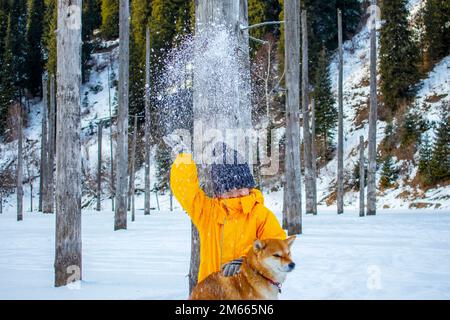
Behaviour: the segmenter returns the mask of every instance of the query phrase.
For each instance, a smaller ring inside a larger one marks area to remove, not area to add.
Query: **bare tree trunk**
[[[18,151],[16,171],[17,200],[17,221],[23,221],[23,126],[23,116],[21,100],[17,107],[17,115],[18,119],[17,123],[18,145]]]
[[[300,7],[299,0],[285,0],[284,6],[285,18],[285,49],[286,87],[287,91],[286,104],[286,144],[285,153],[286,157],[285,162],[285,175],[286,185],[285,189],[286,195],[284,199],[287,218],[288,226],[287,230],[289,235],[298,234],[302,234],[301,199],[301,176],[300,143],[299,106],[300,72],[299,68],[300,56],[300,33],[299,14]]]
[[[134,117],[134,127],[132,144],[130,162],[131,160],[130,173],[130,191],[129,189],[131,204],[131,209],[132,221],[135,221],[135,166],[137,135],[137,120],[138,118],[136,114]]]
[[[50,81],[50,93],[48,121],[48,137],[47,141],[48,153],[47,165],[48,167],[46,171],[47,175],[47,191],[44,195],[43,202],[43,213],[54,213],[54,170],[55,148],[56,126],[56,118],[55,83],[55,79],[54,75],[50,75],[49,79]]]
[[[360,191],[360,197],[359,214],[361,217],[365,215],[364,200],[365,179],[364,150],[364,137],[360,135],[360,143],[359,147],[360,151],[359,156],[359,167],[360,187],[359,185]]]
[[[120,0],[119,37],[119,55],[120,59],[119,64],[119,95],[118,118],[117,128],[118,132],[118,137],[116,154],[117,166],[116,201],[114,230],[127,229],[127,180],[128,146],[128,115],[129,93],[129,0]]]
[[[82,0],[58,0],[57,47],[57,93],[58,105],[62,106],[57,114],[56,157],[56,234],[55,267],[55,287],[63,286],[75,281],[81,280],[82,260],[81,213],[81,150],[80,134],[81,130],[80,113],[81,101],[80,97],[81,79],[81,11]]]
[[[103,123],[101,120],[98,124],[98,153],[97,180],[97,204],[96,209],[97,211],[101,211],[101,178],[102,158],[102,139]]]
[[[170,196],[169,194],[170,200],[170,211],[173,211],[173,194],[171,190],[170,191]]]
[[[306,207],[305,214],[315,214],[314,195],[314,183],[312,159],[312,142],[309,123],[309,74],[308,69],[309,65],[308,50],[307,11],[303,9],[301,13],[302,45],[302,101],[303,123],[304,158],[305,178],[305,189]]]
[[[42,111],[42,122],[41,141],[40,164],[40,175],[39,198],[39,211],[42,212],[43,210],[43,199],[47,191],[48,184],[47,180],[48,156],[48,136],[47,127],[48,115],[47,117],[48,109],[48,86],[47,88],[48,80],[48,75],[46,72],[42,77],[43,96]]]
[[[25,159],[26,171],[27,169],[28,182],[30,186],[30,212],[33,212],[33,182],[31,170],[30,166],[31,166],[29,159],[29,157],[26,157]]]
[[[199,0],[195,3],[196,19],[196,34],[200,34],[214,25],[222,25],[227,27],[229,31],[235,35],[239,42],[238,58],[240,63],[235,66],[236,70],[232,75],[236,77],[229,81],[240,81],[239,86],[235,86],[235,91],[229,93],[229,97],[235,102],[230,110],[216,105],[215,101],[220,101],[220,99],[215,99],[214,94],[208,90],[208,86],[214,83],[215,79],[213,73],[199,76],[200,65],[194,66],[194,90],[193,94],[194,108],[194,121],[201,126],[194,126],[194,137],[204,137],[198,128],[216,129],[220,130],[227,129],[251,129],[250,70],[248,31],[240,31],[240,25],[248,25],[247,0]],[[191,259],[189,275],[190,291],[197,282],[199,262],[199,249],[200,243],[197,230],[192,226],[192,236]],[[212,192],[208,167],[203,164],[199,168],[199,180],[206,194],[211,196]],[[228,123],[217,123],[216,119],[226,119]],[[198,159],[199,151],[194,148],[194,158]]]
[[[109,57],[110,62],[107,69],[108,73],[108,103],[109,107],[110,127],[110,159],[111,163],[110,168],[110,175],[111,195],[111,199],[112,211],[116,210],[115,209],[115,203],[114,173],[114,161],[113,140],[113,134],[112,129],[113,123],[112,114],[111,99],[110,86],[111,88],[110,81],[110,70],[112,62],[111,56],[110,52]]]
[[[283,229],[287,229],[288,227],[288,219],[286,210],[287,204],[287,196],[286,185],[286,181],[284,177],[283,186],[283,199],[282,218],[282,227]]]
[[[316,142],[315,135],[316,137],[315,122],[316,122],[315,115],[315,101],[316,100],[312,99],[311,104],[311,137],[312,145],[311,149],[312,159],[313,183],[314,188],[313,199],[314,210],[314,214],[317,215],[317,157]]]
[[[337,179],[337,213],[341,215],[344,211],[343,206],[343,196],[344,192],[343,181],[343,119],[343,64],[342,31],[342,12],[338,8],[338,41],[339,63],[338,96],[338,148],[337,155],[338,157],[337,162],[338,166]]]
[[[150,137],[151,123],[150,100],[150,31],[148,27],[146,29],[146,77],[145,100],[145,187],[144,210],[144,214],[149,216],[151,205],[150,201],[151,199],[150,171],[151,145]]]
[[[156,190],[155,192],[156,199],[157,205],[157,210],[160,211],[160,208],[158,194]]]
[[[191,293],[193,289],[196,285],[198,281],[198,268],[200,261],[200,243],[198,231],[194,224],[192,222],[191,225],[191,254],[190,258],[189,281],[189,293]]]
[[[368,143],[368,166],[367,189],[367,215],[376,215],[376,148],[377,150],[376,141],[377,111],[377,82],[376,65],[377,61],[376,42],[376,19],[374,18],[372,22],[370,38],[370,103]],[[372,5],[376,5],[378,1],[372,0]],[[375,12],[370,13],[375,17]]]
[[[33,212],[33,182],[31,176],[29,180],[30,188],[30,212]]]

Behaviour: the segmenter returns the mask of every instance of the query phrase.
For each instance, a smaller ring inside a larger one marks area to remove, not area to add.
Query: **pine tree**
[[[310,74],[313,84],[316,77],[316,71],[318,64],[321,48],[325,45],[327,50],[331,51],[336,49],[338,44],[338,38],[336,12],[337,9],[341,9],[343,18],[343,30],[344,40],[349,39],[356,31],[361,18],[362,8],[360,1],[356,0],[306,0],[301,2],[302,9],[307,10],[308,14],[308,26],[309,42],[308,49]],[[282,74],[284,66],[284,26],[282,25],[280,29],[279,55],[280,65],[280,74]],[[280,9],[279,20],[284,20],[283,0],[279,0]]]
[[[399,0],[397,1],[384,1],[381,10],[382,19],[384,20],[380,33],[380,61],[381,89],[386,107],[390,110],[395,111],[401,102],[409,100],[415,94],[415,85],[419,78],[418,63],[419,65],[419,51],[415,42],[413,41],[412,32],[409,28],[408,19],[408,12],[406,8],[406,0]]]
[[[309,45],[310,73],[314,80],[322,45],[326,45],[327,50],[331,51],[336,49],[338,44],[338,34],[336,13],[338,8],[342,11],[343,23],[343,35],[344,41],[352,36],[356,30],[361,16],[361,3],[357,0],[306,0],[302,2],[302,9],[308,10],[308,33],[310,37]]]
[[[450,53],[450,25],[449,21],[450,13],[450,1],[446,0],[427,0],[425,4],[424,14],[423,18],[425,27],[425,38],[428,48],[428,55],[432,62],[436,62]]]
[[[14,100],[18,100],[21,96],[26,85],[27,75],[27,68],[26,64],[27,58],[26,25],[27,19],[27,5],[26,0],[18,0],[10,3],[8,13],[7,26],[2,57],[2,76],[0,80],[0,133],[2,133],[5,127],[5,123],[9,108]]]
[[[7,32],[8,24],[9,4],[8,0],[0,0],[0,68],[3,64],[3,58],[5,47],[5,40]]]
[[[115,39],[119,37],[119,0],[102,0],[101,9],[102,14],[101,33],[106,40],[110,40]]]
[[[26,33],[27,45],[27,87],[31,94],[35,95],[40,94],[42,81],[41,80],[43,69],[43,55],[42,57],[43,47],[42,38],[43,32],[44,4],[44,0],[31,0],[30,4],[27,27]]]
[[[136,0],[131,3],[131,26],[130,49],[130,114],[138,114],[143,113],[144,107],[145,85],[145,43],[146,29],[149,24],[149,19],[151,15],[151,0]]]
[[[8,107],[10,103],[10,96],[9,92],[13,90],[9,86],[11,83],[12,75],[8,75],[9,68],[6,68],[6,64],[5,61],[7,52],[6,51],[6,37],[8,30],[9,0],[0,0],[0,70],[2,70],[2,76],[0,79],[0,134],[3,133],[3,128],[5,128],[5,124],[6,118],[8,111]]]
[[[14,0],[11,4],[8,21],[8,27],[6,39],[6,51],[9,52],[10,61],[13,74],[13,81],[15,88],[15,98],[17,98],[20,90],[24,88],[27,80],[27,71],[28,66],[26,65],[27,57],[27,43],[26,39],[27,19],[27,0]]]
[[[87,80],[87,74],[89,70],[89,62],[90,58],[95,46],[93,42],[93,31],[101,26],[101,6],[99,0],[83,0],[82,29],[82,39],[83,43],[82,48],[82,76],[83,82]]]
[[[394,133],[394,126],[391,120],[386,125],[384,132],[385,137],[382,142],[382,146],[385,152],[390,153],[397,143],[395,134]]]
[[[44,45],[45,69],[51,74],[56,74],[56,39],[57,17],[57,0],[45,0],[44,30],[43,38]]]
[[[249,25],[269,21],[277,21],[281,10],[279,0],[248,0],[248,13]],[[270,25],[249,30],[250,35],[256,38],[260,39],[264,39],[267,33],[271,33],[275,34],[279,31],[279,26],[275,25]],[[252,49],[256,49],[258,45],[256,42],[252,41],[250,43]]]
[[[11,60],[12,60],[12,55],[9,51],[5,51],[4,56],[4,61],[2,70],[2,76],[0,82],[0,134],[3,134],[6,127],[6,123],[8,116],[8,111],[13,101],[15,96],[14,77]]]
[[[423,180],[424,183],[427,184],[431,183],[432,179],[431,174],[430,165],[432,154],[432,147],[428,134],[425,134],[421,140],[419,151],[419,158],[418,171]]]
[[[152,50],[155,54],[156,58],[152,59],[159,68],[163,63],[162,59],[171,47],[175,36],[176,29],[175,25],[177,13],[178,1],[174,0],[153,0],[151,3],[151,17],[150,26],[152,37]]]
[[[170,150],[163,142],[157,145],[155,158],[157,171],[156,178],[157,182],[155,186],[157,191],[162,191],[162,192],[166,191],[169,187],[169,173],[171,162],[171,157]]]
[[[420,136],[422,132],[426,131],[428,128],[427,122],[423,118],[420,112],[415,111],[419,109],[418,106],[415,106],[405,115],[403,123],[401,127],[401,131],[400,142],[402,146],[406,146],[411,143],[415,143],[419,141]]]
[[[315,79],[315,84],[313,94],[315,100],[316,114],[316,140],[321,141],[323,145],[322,150],[322,156],[326,156],[329,147],[333,142],[334,135],[336,130],[337,118],[337,110],[335,104],[335,100],[331,90],[331,83],[328,65],[328,59],[325,47],[323,47],[319,57],[318,66]]]
[[[181,3],[179,4],[176,16],[175,29],[176,37],[175,41],[176,45],[184,36],[194,33],[193,23],[192,23],[195,18],[195,5],[194,7],[195,2],[191,0],[181,0]]]
[[[435,132],[436,140],[433,149],[430,164],[430,168],[432,179],[435,183],[444,181],[450,179],[450,103],[445,101],[442,105],[441,119]]]
[[[381,176],[380,179],[380,189],[384,189],[392,187],[397,178],[397,171],[395,167],[393,159],[391,155],[387,155],[384,160],[382,166]]]

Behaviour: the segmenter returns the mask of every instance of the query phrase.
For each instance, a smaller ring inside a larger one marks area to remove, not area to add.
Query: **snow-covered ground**
[[[188,294],[187,274],[189,269],[190,247],[190,219],[178,209],[172,212],[165,210],[145,217],[140,209],[134,222],[129,221],[127,231],[113,231],[113,213],[107,212],[84,211],[82,220],[83,256],[83,280],[78,288],[53,288],[54,236],[55,216],[36,213],[25,213],[24,221],[16,222],[14,208],[9,208],[0,218],[0,299],[185,299]],[[293,247],[293,255],[298,267],[287,277],[280,299],[450,299],[450,212],[445,210],[433,211],[420,211],[380,210],[377,216],[359,218],[354,210],[347,210],[344,215],[336,215],[335,210],[321,207],[318,216],[304,216],[303,235],[299,236]],[[269,196],[268,205],[279,214],[280,205],[278,199]]]
[[[414,193],[412,187],[404,183],[400,175],[399,187],[379,194],[377,200],[379,210],[377,216],[360,218],[355,211],[359,195],[355,192],[347,192],[345,196],[345,214],[337,217],[335,207],[320,206],[318,216],[304,216],[303,233],[294,245],[293,254],[298,267],[288,278],[281,299],[346,299],[450,299],[450,187],[443,187],[421,194],[421,199],[400,197],[403,191]],[[54,236],[55,216],[26,211],[22,222],[15,222],[15,193],[5,199],[4,212],[0,217],[0,299],[120,299],[185,299],[188,291],[187,278],[190,253],[190,222],[175,201],[175,211],[169,212],[169,197],[160,195],[159,199],[161,210],[145,217],[140,209],[137,213],[136,222],[129,221],[128,230],[114,232],[111,201],[105,197],[102,202],[103,212],[83,210],[83,281],[79,289],[53,288]],[[367,119],[358,124],[354,117],[368,105],[369,33],[364,29],[344,44],[344,164],[347,176],[351,174],[358,157],[357,148],[360,135],[367,136]],[[97,121],[109,118],[109,101],[114,116],[117,94],[114,87],[109,91],[108,77],[117,77],[117,41],[103,44],[111,50],[112,67],[107,69],[110,56],[106,49],[93,55],[94,66],[90,79],[82,88],[82,155],[84,168],[94,176],[97,168]],[[417,106],[428,121],[437,121],[441,101],[450,98],[450,55],[436,65],[422,81],[416,98]],[[28,126],[25,130],[25,157],[39,159],[42,103],[33,100],[28,117]],[[318,181],[319,200],[325,199],[334,189],[336,172],[336,158],[321,169]],[[0,144],[0,169],[14,163],[17,155],[17,141]],[[280,217],[283,190],[267,195],[267,205]],[[103,128],[103,157],[106,167],[110,160],[109,125]],[[31,165],[30,175],[34,177],[34,205],[36,208],[39,180],[38,161]],[[439,210],[408,210],[411,204],[424,201],[433,206],[440,205]],[[337,59],[333,57],[330,67],[333,90],[337,88]],[[384,137],[385,122],[378,121],[377,141],[381,142]],[[28,211],[30,199],[29,183],[25,183],[24,209]],[[409,7],[412,17],[422,1],[409,0]],[[141,188],[144,174],[142,167],[136,174],[136,186]],[[143,208],[143,195],[137,195],[136,208]],[[83,204],[92,203],[92,196],[85,195]],[[150,174],[154,183],[156,171],[152,165]],[[416,168],[412,165],[410,179],[414,178]],[[156,206],[156,199],[153,193],[152,206]]]

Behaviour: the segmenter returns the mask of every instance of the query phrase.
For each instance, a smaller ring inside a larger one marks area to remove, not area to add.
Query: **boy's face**
[[[218,198],[224,199],[235,198],[249,195],[250,191],[248,188],[243,188],[239,189],[234,189],[224,193],[218,196]]]

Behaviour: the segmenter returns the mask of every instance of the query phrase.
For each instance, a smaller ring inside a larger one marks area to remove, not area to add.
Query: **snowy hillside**
[[[111,208],[111,202],[107,198],[109,193],[110,181],[108,173],[111,157],[109,116],[111,107],[113,119],[117,102],[117,94],[114,83],[117,79],[118,69],[118,41],[103,42],[101,47],[92,57],[92,68],[89,80],[82,88],[82,154],[84,175],[88,178],[86,184],[96,176],[98,143],[97,127],[99,120],[104,120],[102,144],[105,175],[103,208]],[[344,167],[346,179],[350,179],[358,159],[359,135],[367,136],[368,127],[367,110],[369,90],[369,31],[364,26],[361,31],[344,44]],[[379,192],[377,204],[379,208],[411,208],[415,206],[445,209],[450,209],[450,187],[445,187],[429,190],[425,193],[410,184],[416,173],[416,165],[412,163],[403,163],[399,161],[396,166],[406,166],[409,174],[398,177],[397,188]],[[421,112],[430,121],[438,120],[441,101],[449,98],[450,88],[450,55],[436,65],[421,82],[416,101]],[[28,126],[25,131],[25,158],[36,159],[30,162],[30,174],[33,178],[35,203],[38,197],[40,137],[41,133],[41,102],[32,102],[28,116]],[[321,203],[334,205],[334,201],[328,201],[334,191],[337,161],[334,159],[321,169],[318,178],[318,198]],[[13,168],[16,157],[17,141],[8,143],[0,143],[0,169]],[[357,206],[358,192],[346,190],[344,201],[347,207]],[[332,89],[336,93],[337,88],[337,55],[331,60]],[[93,190],[86,190],[83,199],[83,206],[93,208]],[[381,142],[385,136],[385,122],[378,120],[377,133],[377,143]],[[136,173],[136,185],[138,189],[143,187],[143,168]],[[421,1],[411,0],[409,4],[411,15],[418,11]],[[16,200],[13,194],[6,201],[6,205],[13,206]],[[155,166],[151,166],[152,185],[155,180]],[[137,195],[137,205],[143,202],[143,195]],[[30,193],[28,182],[24,186],[25,194]],[[115,125],[112,125],[112,134],[115,135]],[[25,171],[24,178],[28,180],[28,173]],[[433,128],[428,132],[433,138]],[[166,202],[165,198],[161,197],[161,202]]]
[[[365,26],[362,31],[344,44],[344,176],[350,180],[359,157],[358,148],[360,135],[368,137],[368,116],[369,84],[369,58],[370,48],[369,29]],[[412,208],[416,206],[435,208],[450,208],[450,187],[445,187],[429,190],[425,193],[419,189],[411,187],[411,182],[414,178],[417,169],[413,163],[405,163],[409,171],[407,175],[400,175],[397,181],[398,187],[378,193],[377,206],[381,208]],[[416,98],[416,105],[420,108],[419,112],[430,122],[439,120],[439,107],[443,100],[450,100],[450,55],[435,66],[421,82]],[[326,200],[334,190],[337,168],[337,158],[331,161],[320,171],[318,181],[318,199]],[[337,93],[338,58],[336,54],[332,60],[330,67],[330,75],[337,75],[332,77],[333,93]],[[346,191],[344,198],[344,204],[356,207],[359,197],[358,192]],[[377,145],[385,138],[385,131],[386,123],[379,120],[377,127]],[[413,0],[408,3],[411,16],[419,9],[421,2]],[[377,170],[377,186],[380,178],[380,170]],[[428,133],[433,137],[433,128]],[[400,167],[403,163],[399,161],[396,166]],[[432,99],[437,96],[440,99]]]

